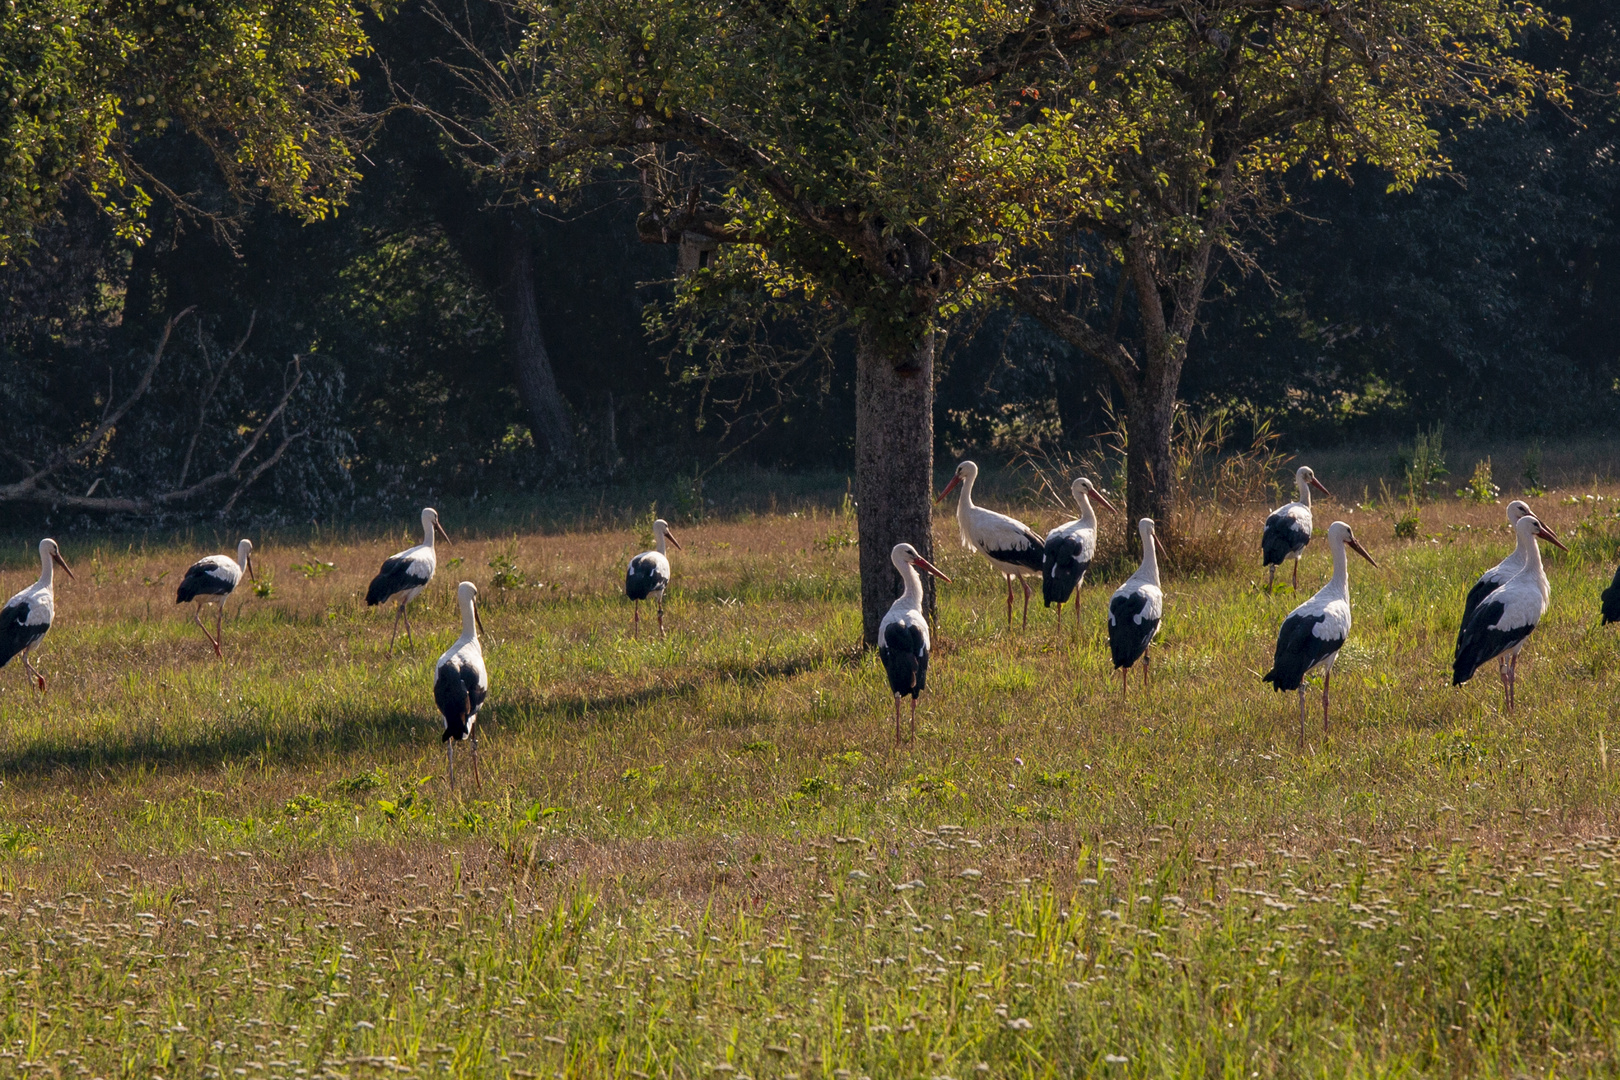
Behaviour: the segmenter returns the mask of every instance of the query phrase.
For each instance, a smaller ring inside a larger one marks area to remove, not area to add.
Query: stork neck
[[[1144,537],[1144,551],[1141,564],[1135,576],[1138,580],[1152,584],[1156,587],[1161,586],[1156,547],[1152,534]]]
[[[896,566],[901,575],[904,589],[901,599],[902,603],[908,608],[920,609],[922,601],[923,591],[921,577],[917,569],[908,562],[902,562]]]
[[[655,549],[659,554],[663,555],[667,554],[667,546],[666,535],[661,529],[656,533],[655,540]]]
[[[959,518],[964,517],[968,511],[974,507],[972,495],[977,473],[969,473],[964,477],[958,503],[957,513]]]
[[[42,567],[41,574],[36,587],[45,588],[52,588],[54,579],[54,562],[49,552],[41,552]]]
[[[1329,587],[1334,590],[1337,595],[1348,596],[1348,570],[1347,545],[1342,541],[1334,538],[1330,545],[1334,563],[1334,570]]]
[[[1536,537],[1532,534],[1525,534],[1524,541],[1525,545],[1524,554],[1524,569],[1534,574],[1538,580],[1544,583],[1545,579],[1542,556]]]
[[[1086,493],[1083,489],[1079,495],[1080,514],[1079,523],[1081,528],[1095,530],[1097,520],[1095,511]]]
[[[474,606],[474,601],[471,597],[461,602],[461,609],[463,625],[461,640],[465,642],[477,641],[477,630]]]
[[[435,545],[435,539],[433,521],[429,519],[424,521],[424,537],[423,546],[433,549]]]
[[[247,550],[239,548],[236,560],[240,570],[245,573],[247,568],[247,563],[249,555]]]
[[[1309,483],[1302,479],[1296,479],[1296,485],[1299,503],[1308,509],[1312,507],[1312,497]]]

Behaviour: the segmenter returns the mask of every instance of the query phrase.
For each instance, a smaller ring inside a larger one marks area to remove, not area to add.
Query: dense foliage
[[[938,356],[938,432],[950,446],[1090,437],[1126,404],[1116,380],[1086,352],[984,287],[984,273],[1008,263],[1008,240],[1040,226],[1090,275],[1070,278],[1071,312],[1082,293],[1108,307],[1119,279],[1108,240],[1073,231],[1075,207],[1102,175],[1086,165],[1079,175],[1038,174],[1036,156],[1056,143],[1061,127],[1042,128],[1051,143],[992,137],[1055,103],[1076,101],[1089,142],[1067,147],[1070,161],[1119,160],[1117,139],[1144,128],[1099,125],[1145,99],[1193,95],[1219,81],[1222,42],[1239,40],[1223,22],[1200,40],[1173,26],[1123,44],[1096,46],[1066,84],[1035,65],[1017,87],[974,82],[950,34],[980,43],[1012,26],[1008,15],[932,7],[925,35],[820,34],[808,15],[775,38],[706,32],[727,24],[699,4],[661,4],[637,40],[614,36],[642,7],[455,8],[457,21],[413,3],[375,19],[364,8],[305,6],[14,4],[1,12],[0,59],[12,93],[1,97],[8,266],[0,271],[0,381],[14,407],[0,417],[0,484],[16,483],[42,446],[93,429],[108,400],[122,400],[147,364],[165,321],[193,305],[195,321],[176,333],[147,397],[103,444],[61,478],[63,491],[100,496],[175,487],[195,424],[174,411],[247,334],[204,419],[191,472],[206,476],[238,454],[298,357],[304,381],[285,411],[295,436],[282,463],[242,495],[256,511],[329,515],[431,491],[466,493],[609,475],[628,461],[678,461],[689,471],[739,446],[742,457],[772,464],[850,466],[857,326],[868,315],[890,326],[929,317],[946,333]],[[1397,171],[1357,164],[1379,128],[1360,117],[1335,175],[1324,134],[1245,150],[1274,181],[1222,190],[1236,205],[1210,263],[1209,299],[1188,324],[1181,399],[1200,405],[1252,402],[1280,416],[1292,440],[1500,423],[1517,436],[1556,431],[1577,414],[1583,424],[1615,422],[1617,17],[1598,0],[1557,0],[1547,10],[1570,21],[1529,33],[1511,57],[1568,76],[1568,99],[1536,101],[1526,119],[1440,116],[1433,134],[1373,157]],[[542,425],[544,403],[522,385],[513,293],[530,296],[568,443]],[[700,119],[765,146],[787,189],[729,165],[694,125]],[[873,269],[917,253],[965,271],[926,301]],[[494,152],[530,124],[530,146],[551,145],[559,130],[596,131],[552,172]],[[612,151],[634,95],[664,109],[661,149]],[[765,246],[724,244],[675,292],[675,242],[693,232]],[[1079,207],[1126,229],[1151,190],[1118,174],[1121,199]],[[1174,215],[1147,223],[1171,236],[1171,247],[1208,228],[1210,199],[1193,193],[1185,226]],[[850,236],[802,227],[801,211],[860,205]],[[501,69],[506,98],[467,76],[493,55],[524,63]],[[597,33],[600,49],[567,68],[552,43]],[[640,48],[655,59],[657,83],[642,85],[621,66]],[[527,290],[510,286],[517,258],[533,266]],[[894,222],[921,223],[928,256]],[[1278,88],[1244,84],[1244,109]],[[1124,338],[1141,333],[1128,312],[1116,327]],[[1266,199],[1269,226],[1247,212]],[[764,107],[801,96],[797,112]],[[546,112],[502,110],[541,100]]]

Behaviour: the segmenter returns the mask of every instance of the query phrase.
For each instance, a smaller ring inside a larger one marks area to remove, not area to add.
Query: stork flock
[[[1012,624],[1015,579],[1023,592],[1023,624],[1026,628],[1031,590],[1026,578],[1039,575],[1044,606],[1056,606],[1060,626],[1063,605],[1073,599],[1079,625],[1078,592],[1096,555],[1098,526],[1093,497],[1111,512],[1119,512],[1089,478],[1076,478],[1070,487],[1080,515],[1050,531],[1044,540],[1021,521],[975,503],[976,464],[963,460],[936,502],[961,489],[955,512],[962,544],[985,557],[1005,579],[1008,627]],[[1462,685],[1486,664],[1496,660],[1507,712],[1514,709],[1517,659],[1548,607],[1550,595],[1538,539],[1567,550],[1522,500],[1506,506],[1517,544],[1510,556],[1480,576],[1467,595],[1453,657],[1453,685]],[[1277,636],[1272,667],[1262,678],[1279,691],[1298,692],[1301,742],[1306,734],[1306,677],[1320,672],[1324,733],[1329,723],[1329,692],[1333,666],[1352,629],[1347,552],[1378,566],[1345,522],[1335,520],[1326,531],[1334,568],[1330,581],[1284,619]],[[909,543],[899,543],[890,552],[903,590],[880,623],[878,651],[893,696],[896,744],[902,741],[902,699],[911,697],[910,734],[915,735],[917,701],[926,686],[931,645],[920,574],[951,580]],[[471,740],[474,780],[479,782],[475,723],[490,686],[479,635],[482,631],[476,584],[465,580],[456,587],[463,632],[434,663],[433,691],[453,785],[455,743]],[[1138,569],[1112,593],[1107,610],[1108,641],[1123,697],[1129,697],[1129,672],[1141,660],[1143,690],[1148,688],[1151,650],[1166,611],[1158,556],[1167,555],[1151,518],[1138,521],[1142,558]],[[0,668],[20,654],[27,675],[42,693],[47,679],[33,664],[33,654],[55,621],[55,570],[74,576],[53,538],[40,541],[41,577],[0,608]],[[388,649],[392,656],[402,621],[409,644],[415,645],[407,607],[432,581],[436,568],[435,538],[450,540],[433,508],[421,511],[422,542],[386,558],[365,593],[368,607],[398,603]],[[189,566],[176,592],[177,604],[193,604],[193,619],[222,659],[223,607],[245,577],[255,579],[252,542],[242,538],[236,556],[210,555]],[[1309,467],[1295,473],[1298,498],[1268,515],[1262,534],[1262,567],[1269,570],[1266,592],[1274,590],[1276,568],[1291,560],[1296,592],[1299,560],[1313,537],[1311,491],[1328,492]],[[654,600],[660,634],[664,633],[664,599],[672,577],[667,545],[680,546],[665,520],[653,523],[654,548],[629,560],[624,595],[635,604],[631,632],[639,631],[641,601]],[[1620,621],[1619,570],[1602,596],[1602,623]],[[204,623],[202,607],[215,606],[213,631]]]

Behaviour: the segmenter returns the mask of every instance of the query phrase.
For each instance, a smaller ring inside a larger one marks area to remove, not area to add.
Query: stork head
[[[1087,496],[1095,496],[1110,512],[1118,513],[1117,509],[1089,479],[1084,477],[1078,477],[1071,483],[1071,491],[1076,503],[1082,502]]]
[[[70,580],[75,580],[72,571],[61,555],[59,547],[56,541],[50,538],[44,538],[39,545],[39,553],[43,564],[48,562],[60,567],[68,576]]]
[[[1345,546],[1355,551],[1376,568],[1378,564],[1354,536],[1352,528],[1346,523],[1341,521],[1335,521],[1329,526],[1328,535],[1330,543],[1334,543]]]
[[[246,570],[252,580],[256,580],[251,553],[253,545],[249,539],[245,538],[239,541],[237,563]]]
[[[1521,518],[1531,515],[1532,511],[1526,502],[1519,500],[1513,500],[1506,506],[1506,517],[1510,526],[1516,525]]]
[[[1331,494],[1316,477],[1313,470],[1307,466],[1301,466],[1296,471],[1296,483],[1302,494],[1306,487],[1313,488],[1325,496]]]
[[[477,611],[476,602],[478,590],[475,584],[469,581],[464,581],[459,583],[457,590],[458,602],[464,612],[471,611],[478,633],[482,634],[484,629]]]
[[[653,525],[653,529],[655,540],[660,538],[666,539],[678,549],[683,550],[682,546],[670,530],[667,522],[663,519],[656,519]]]
[[[438,512],[433,508],[429,507],[422,510],[421,518],[424,534],[430,538],[435,532],[445,543],[450,544],[450,539],[440,523]]]
[[[1568,551],[1551,530],[1546,527],[1533,515],[1528,513],[1515,522],[1515,530],[1523,539],[1536,538],[1546,540],[1561,550]]]
[[[974,481],[978,473],[978,466],[970,460],[964,460],[956,467],[952,479],[936,498],[936,503],[943,500],[954,491],[965,483],[970,484]]]
[[[1145,517],[1139,520],[1138,526],[1144,553],[1152,546],[1168,560],[1168,553],[1163,544],[1157,537],[1155,523],[1151,518]]]
[[[896,567],[903,572],[906,567],[913,567],[948,583],[952,580],[926,559],[909,543],[899,543],[892,549],[891,560]]]

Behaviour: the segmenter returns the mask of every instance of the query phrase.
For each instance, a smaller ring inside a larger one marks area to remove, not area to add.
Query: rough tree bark
[[[542,330],[535,294],[532,239],[525,229],[514,226],[502,242],[500,284],[498,293],[508,354],[521,398],[530,415],[537,440],[557,459],[570,462],[575,456],[573,425],[566,402],[559,391]]]
[[[900,580],[889,558],[895,543],[910,542],[924,557],[932,560],[934,338],[931,331],[913,343],[889,343],[869,327],[861,328],[857,343],[855,492],[858,504],[859,555],[864,642],[876,646],[879,622],[900,592]],[[933,578],[923,574],[924,612],[931,617],[934,607]]]

